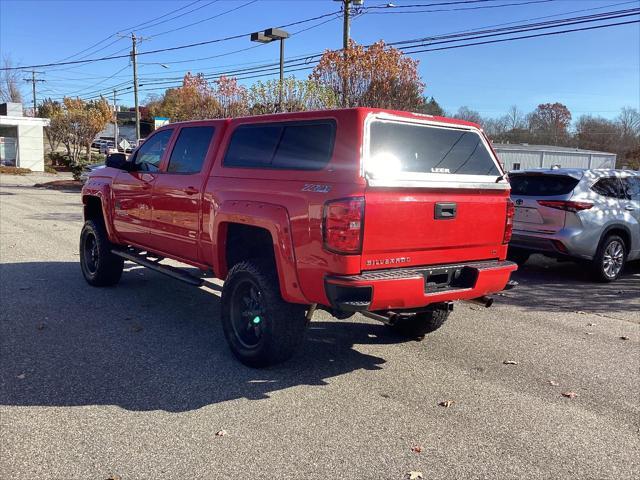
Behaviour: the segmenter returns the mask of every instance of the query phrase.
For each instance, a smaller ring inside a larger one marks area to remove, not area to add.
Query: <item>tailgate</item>
[[[498,258],[498,249],[502,243],[505,226],[508,191],[419,190],[408,190],[404,191],[369,188],[365,195],[365,215],[362,260],[362,269],[388,268],[395,265],[404,266],[437,264]]]
[[[402,118],[394,115],[379,115],[368,121],[365,136],[364,169],[368,184],[365,194],[364,234],[361,268],[365,270],[380,268],[439,264],[499,258],[504,252],[503,240],[505,231],[509,186],[502,180],[500,167],[486,139],[480,130],[470,125]]]

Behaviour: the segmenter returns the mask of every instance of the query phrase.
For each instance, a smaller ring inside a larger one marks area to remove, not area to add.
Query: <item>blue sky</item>
[[[417,54],[412,56],[420,61],[420,73],[427,86],[424,93],[435,98],[450,113],[465,105],[487,116],[499,116],[514,104],[529,112],[539,103],[559,101],[567,105],[575,118],[585,113],[613,118],[623,106],[640,107],[640,28],[638,23],[618,27],[489,45]],[[55,62],[74,54],[104,39],[109,39],[87,52],[90,58],[127,53],[131,40],[116,38],[115,33],[188,5],[194,1],[143,0],[113,1],[0,0],[0,53],[2,57],[9,55],[15,64],[26,65]],[[367,44],[382,39],[389,42],[455,32],[585,9],[606,8],[567,15],[573,16],[639,7],[640,1],[558,0],[527,4],[516,0],[494,0],[478,4],[441,6],[445,9],[514,3],[522,4],[495,8],[402,14],[365,14],[353,20],[351,35],[358,43]],[[140,44],[139,51],[153,50],[254,31],[336,11],[340,4],[330,0],[259,0],[230,13],[175,32],[163,32],[202,20],[251,2],[247,0],[204,0],[172,15],[200,7],[197,11],[155,26],[143,26],[134,31],[147,39]],[[147,79],[178,77],[188,70],[211,72],[278,61],[278,50],[275,44],[261,45],[246,51],[206,60],[191,60],[226,53],[253,46],[247,37],[235,40],[140,57],[141,84]],[[38,84],[39,97],[77,94],[81,96],[127,82],[132,76],[127,58],[77,66],[38,68],[46,82]],[[294,36],[286,42],[286,57],[317,53],[329,48],[341,48],[343,24],[339,18],[320,25],[325,19],[288,28],[290,32],[316,26]],[[442,3],[448,0],[394,0],[395,5]],[[119,93],[120,103],[132,104],[132,93]],[[25,101],[31,101],[30,84],[23,83]],[[365,0],[366,6],[387,4],[379,0]],[[183,62],[169,64],[167,70],[156,63]],[[295,72],[301,78],[308,72]]]

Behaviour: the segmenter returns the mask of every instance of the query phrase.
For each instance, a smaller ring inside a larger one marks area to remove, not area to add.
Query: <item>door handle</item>
[[[199,191],[197,188],[193,187],[189,186],[191,187],[187,187],[184,191],[187,195],[194,195],[200,192]]]

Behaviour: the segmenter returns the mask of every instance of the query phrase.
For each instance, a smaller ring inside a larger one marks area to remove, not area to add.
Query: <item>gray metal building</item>
[[[566,168],[616,168],[616,154],[613,153],[585,150],[575,148],[541,145],[517,144],[492,144],[506,171],[521,170],[535,168],[549,168],[555,166]]]

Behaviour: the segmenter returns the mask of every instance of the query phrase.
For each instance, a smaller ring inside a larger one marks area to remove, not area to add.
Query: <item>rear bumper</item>
[[[556,257],[566,257],[568,256],[590,260],[595,254],[595,250],[599,242],[599,232],[595,232],[591,235],[587,235],[584,230],[568,228],[564,228],[552,234],[545,234],[514,229],[509,247],[522,249],[532,252],[542,253],[549,256]]]
[[[372,271],[365,272],[359,275],[339,276],[329,276],[325,278],[325,290],[332,307],[339,310],[350,311],[365,311],[411,309],[424,307],[431,304],[455,300],[471,299],[498,292],[504,289],[512,272],[518,268],[515,263],[507,261],[485,261],[465,263]]]

